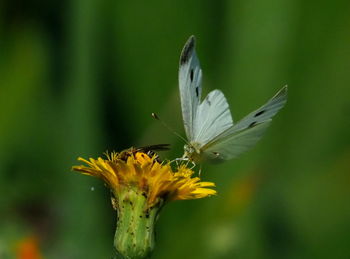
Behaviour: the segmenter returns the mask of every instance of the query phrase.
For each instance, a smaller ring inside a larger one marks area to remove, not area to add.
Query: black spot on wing
[[[190,78],[191,82],[193,82],[194,74],[194,72],[192,68],[190,71]]]
[[[199,97],[199,88],[198,85],[195,89],[197,98]]]
[[[259,116],[266,112],[266,110],[262,110],[258,112],[253,116],[255,117]]]
[[[180,59],[180,64],[182,65],[188,62],[189,59],[192,54],[193,50],[194,50],[195,42],[195,37],[192,35],[188,40],[185,45],[182,51]]]
[[[257,121],[253,121],[255,122],[250,123],[248,127],[249,128],[250,128],[256,125],[257,123]]]

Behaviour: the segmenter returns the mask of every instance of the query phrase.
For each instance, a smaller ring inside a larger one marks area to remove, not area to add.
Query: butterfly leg
[[[198,176],[201,177],[202,164],[201,166],[200,164]]]
[[[171,161],[171,162],[180,161],[188,161],[188,159],[186,158],[177,158],[172,160]]]
[[[170,163],[171,163],[175,162],[177,167],[179,166],[178,160],[179,161],[188,161],[188,159],[186,158],[177,158],[170,161]]]
[[[188,161],[192,163],[192,167],[190,168],[191,170],[195,168],[196,167],[196,163],[192,161]]]

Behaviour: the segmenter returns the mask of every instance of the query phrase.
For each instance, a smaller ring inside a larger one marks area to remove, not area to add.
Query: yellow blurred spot
[[[16,258],[19,259],[41,259],[43,258],[40,252],[38,240],[36,238],[31,236],[32,237],[27,237],[18,242],[18,244],[16,246]]]
[[[251,202],[253,198],[256,191],[259,179],[258,180],[259,177],[255,174],[234,182],[233,183],[232,187],[228,189],[230,190],[228,194],[227,204],[228,205],[224,207],[228,210],[230,210],[226,213],[233,214],[231,213],[238,214],[246,208]]]

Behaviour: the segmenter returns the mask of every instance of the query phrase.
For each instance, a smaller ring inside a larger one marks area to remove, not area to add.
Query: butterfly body
[[[184,154],[183,158],[187,159],[195,163],[197,163],[201,161],[201,155],[202,151],[200,149],[200,143],[192,142],[193,143],[186,144],[184,147]]]
[[[212,91],[202,100],[201,97],[202,87],[201,83],[202,79],[202,73],[199,61],[195,51],[195,39],[192,35],[185,45],[181,54],[180,60],[179,77],[179,86],[182,112],[185,130],[188,142],[184,147],[184,153],[183,158],[196,163],[204,161],[218,162],[231,159],[236,157],[253,146],[261,137],[270,123],[272,117],[283,107],[286,102],[287,96],[287,86],[283,87],[280,91],[265,104],[239,121],[234,123],[227,100],[222,92],[216,89]]]

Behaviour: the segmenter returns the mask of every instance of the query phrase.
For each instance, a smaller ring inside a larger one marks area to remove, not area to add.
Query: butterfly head
[[[184,155],[183,157],[188,159],[189,160],[193,162],[199,162],[201,160],[200,157],[201,152],[200,149],[199,144],[194,142],[195,143],[191,143],[184,145]]]

